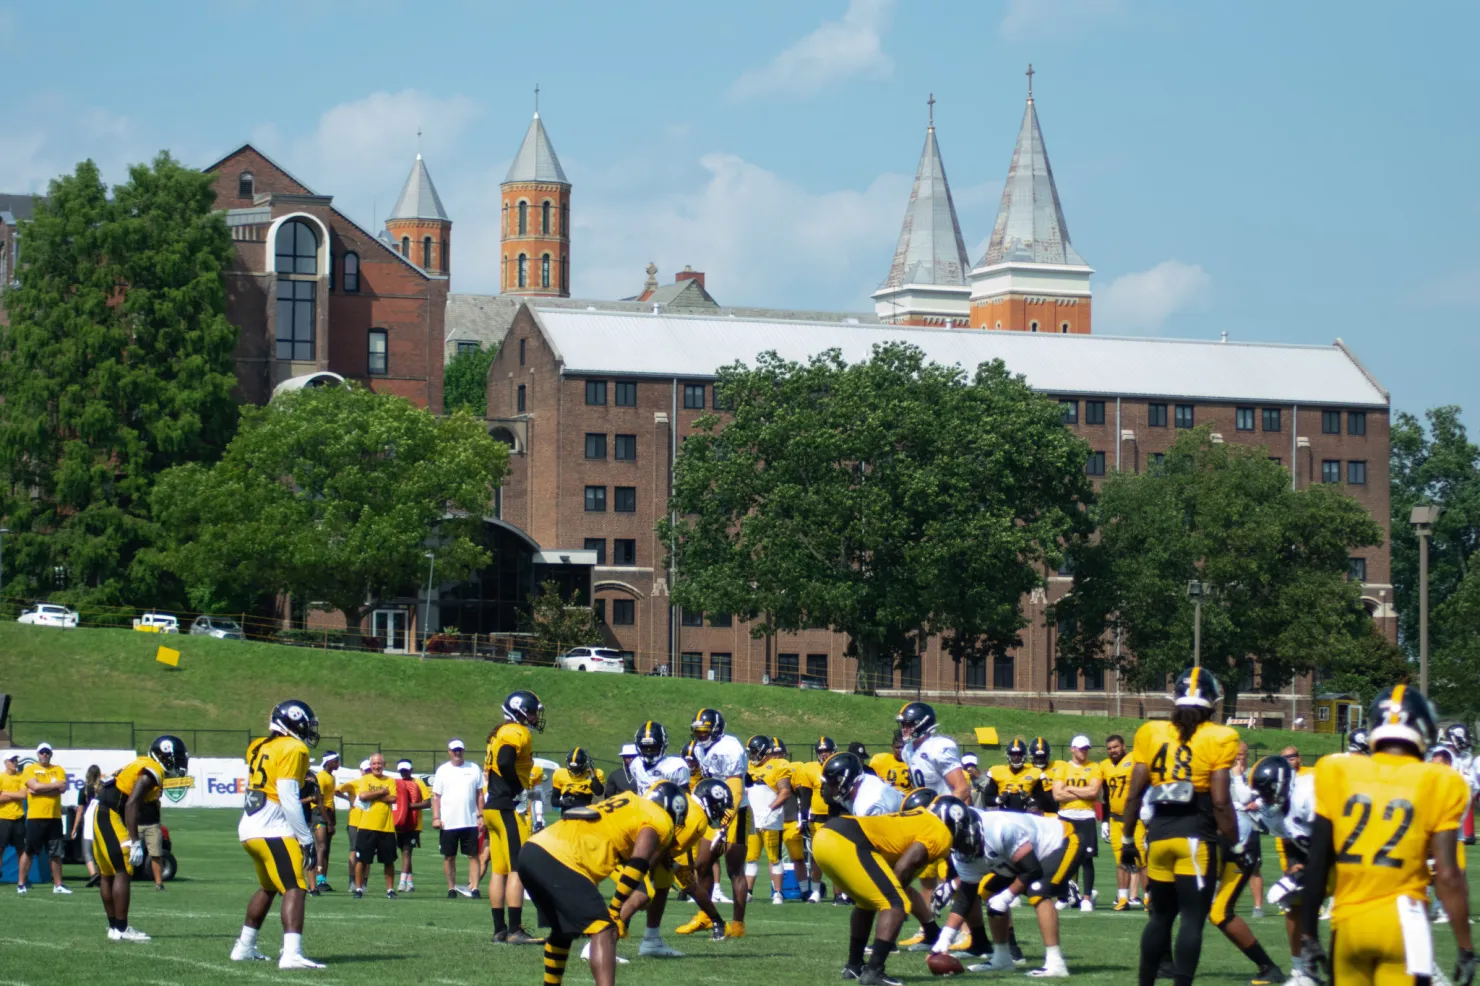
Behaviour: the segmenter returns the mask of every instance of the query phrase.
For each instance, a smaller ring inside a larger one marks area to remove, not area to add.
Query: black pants
[[[1173,986],[1191,986],[1200,958],[1203,933],[1214,899],[1219,868],[1217,846],[1207,842],[1207,865],[1200,885],[1197,877],[1177,875],[1172,882],[1150,881],[1147,896],[1147,905],[1150,912],[1142,935],[1139,986],[1154,986],[1162,959],[1170,953],[1174,963]],[[1180,918],[1173,946],[1172,925]]]

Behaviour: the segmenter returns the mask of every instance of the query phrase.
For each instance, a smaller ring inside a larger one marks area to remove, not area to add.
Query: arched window
[[[1070,326],[1068,321],[1061,323],[1061,334],[1068,334],[1070,330]]]
[[[358,254],[354,252],[347,252],[344,257],[343,266],[343,290],[347,293],[354,293],[360,291],[360,267]]]
[[[254,195],[254,179],[251,171],[244,171],[239,175],[238,182],[238,198],[251,199]]]
[[[1030,332],[1035,332],[1035,333],[1039,331],[1039,324],[1036,320],[1030,323]]]
[[[541,287],[547,289],[551,287],[551,258],[549,254],[542,255],[541,276]]]
[[[566,204],[561,206],[560,235],[569,238],[569,206]]]
[[[432,260],[433,254],[432,245],[433,241],[429,235],[423,238],[422,249],[422,268],[430,270],[432,267]]]
[[[568,255],[563,254],[561,260],[561,291],[569,295],[569,276]]]
[[[542,233],[546,235],[550,234],[551,230],[551,201],[545,200],[542,206]]]
[[[447,239],[443,238],[440,243],[441,251],[441,269],[445,271],[450,269],[450,263],[448,253],[448,243]]]
[[[504,255],[501,266],[501,289],[508,289],[508,263],[509,259],[507,255]]]
[[[403,236],[401,239],[400,251],[405,258],[409,259],[410,241],[409,237]]]
[[[517,259],[517,287],[522,288],[527,288],[527,256],[521,252]]]
[[[1000,330],[1002,328],[1002,324],[1000,320],[998,320],[995,325],[995,328]]]
[[[508,203],[504,203],[502,208],[503,216],[503,223],[502,227],[503,235],[507,238],[509,231],[509,208]]]
[[[528,231],[528,202],[521,200],[518,204],[518,235],[526,235]]]
[[[317,274],[318,243],[316,234],[310,224],[302,220],[294,219],[281,224],[276,235],[275,245],[276,269],[279,274]]]

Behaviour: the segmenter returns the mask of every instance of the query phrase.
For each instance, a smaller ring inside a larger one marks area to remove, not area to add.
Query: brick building
[[[835,346],[848,361],[862,360],[877,341],[902,340],[920,347],[933,361],[970,367],[998,357],[1037,390],[1063,400],[1066,423],[1091,444],[1090,475],[1143,470],[1172,443],[1177,430],[1210,423],[1224,440],[1263,447],[1290,470],[1292,486],[1339,482],[1387,528],[1389,396],[1340,341],[1329,347],[1247,344],[1024,333],[575,309],[525,305],[519,309],[489,377],[488,414],[494,433],[512,446],[511,471],[502,493],[501,518],[540,545],[590,552],[594,601],[613,645],[630,653],[639,672],[666,664],[678,675],[742,681],[805,678],[836,688],[851,688],[857,666],[843,656],[844,638],[823,629],[753,641],[744,622],[725,614],[689,614],[670,606],[663,551],[653,527],[667,509],[671,462],[696,417],[713,407],[715,368],[770,350],[797,361]],[[1045,624],[1044,608],[1068,590],[1069,576],[1048,572],[1048,589],[1023,601],[1030,624],[1019,647],[1003,660],[958,667],[933,642],[915,665],[896,672],[896,690],[1017,706],[1136,714],[1165,699],[1120,693],[1117,682],[1057,671],[1052,658],[1056,628]],[[1386,546],[1352,559],[1370,611],[1390,636],[1396,631]],[[1246,709],[1274,722],[1309,713],[1309,682]]]

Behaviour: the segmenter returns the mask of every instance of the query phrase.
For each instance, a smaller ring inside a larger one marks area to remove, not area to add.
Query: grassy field
[[[62,630],[0,622],[0,691],[10,691],[21,744],[45,741],[73,746],[127,746],[132,738],[126,726],[73,726],[70,741],[61,720],[134,722],[141,746],[159,732],[178,732],[197,755],[238,755],[250,735],[260,735],[271,706],[289,696],[309,701],[320,719],[325,742],[354,762],[378,747],[390,755],[441,750],[454,734],[476,748],[500,718],[499,707],[507,692],[523,687],[536,691],[547,707],[549,726],[535,741],[538,753],[555,758],[578,743],[609,762],[642,722],[650,717],[666,723],[675,746],[687,738],[687,725],[696,709],[710,704],[726,713],[730,731],[744,738],[756,731],[783,737],[796,753],[825,732],[842,744],[855,739],[880,749],[887,745],[900,700],[762,686],[640,676],[591,674],[481,662],[331,651],[180,635],[168,637],[111,629]],[[994,725],[1005,743],[1015,734],[1047,736],[1056,751],[1065,751],[1073,733],[1088,731],[1098,746],[1111,731],[1130,737],[1139,723],[1135,720],[1036,713],[935,701],[945,729],[961,741],[963,750],[976,748],[973,727]],[[1334,749],[1335,737],[1301,734],[1299,743],[1308,756]],[[178,670],[154,663],[155,648],[163,641],[183,653]],[[1288,732],[1251,730],[1248,742],[1274,748],[1290,740]]]
[[[99,974],[125,982],[183,986],[305,981],[334,986],[374,981],[469,986],[490,982],[537,984],[540,980],[539,949],[492,945],[486,902],[447,898],[434,850],[417,854],[418,891],[393,901],[372,893],[358,902],[343,892],[342,875],[332,881],[340,893],[309,900],[304,952],[329,966],[321,972],[281,972],[268,963],[234,964],[226,958],[256,880],[234,834],[238,815],[231,810],[166,810],[181,877],[158,894],[147,881],[135,883],[132,924],[155,937],[145,944],[109,943],[97,892],[82,890],[82,869],[68,868],[75,896],[55,897],[41,888],[20,899],[9,886],[0,887],[0,981],[11,986],[37,986],[80,981]],[[846,910],[831,905],[753,903],[746,938],[717,944],[674,936],[670,930],[693,915],[693,905],[673,904],[664,920],[665,939],[689,954],[683,960],[638,959],[635,940],[622,943],[618,951],[633,963],[618,970],[619,981],[664,986],[784,984],[836,981],[846,950]],[[1075,981],[1087,986],[1120,986],[1133,980],[1143,913],[1063,912],[1062,946]],[[1198,983],[1246,983],[1253,967],[1215,930],[1209,927]],[[1288,972],[1282,918],[1272,916],[1251,922],[1257,936]],[[923,954],[901,954],[890,958],[890,972],[910,983],[928,980]],[[1042,948],[1031,916],[1018,910],[1019,936],[1030,961],[1041,962]],[[263,929],[261,948],[275,957],[281,945],[281,926],[275,912]],[[1452,968],[1454,948],[1448,929],[1435,928],[1438,957],[1445,973]],[[573,960],[566,981],[576,984],[592,981],[585,964]],[[343,846],[335,840],[332,874],[342,874]],[[1099,863],[1100,885],[1114,887],[1106,861]],[[1247,918],[1251,904],[1247,894],[1238,907]],[[1265,876],[1275,879],[1277,864],[1269,860]],[[973,978],[1004,978],[999,972]]]

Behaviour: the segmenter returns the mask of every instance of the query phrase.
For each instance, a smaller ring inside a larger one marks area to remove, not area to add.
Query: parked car
[[[192,623],[188,632],[192,635],[210,636],[219,639],[245,640],[244,630],[237,621],[229,617],[205,615],[200,615]]]
[[[43,603],[23,610],[16,622],[24,624],[70,628],[76,628],[79,624],[79,614],[74,610],[64,605]]]
[[[827,690],[827,686],[815,680],[800,676],[796,673],[788,672],[782,672],[770,677],[768,684],[775,686],[795,688],[806,690]]]
[[[151,611],[132,621],[134,630],[144,630],[161,633],[179,633],[179,619],[173,614]]]
[[[620,652],[614,649],[595,646],[575,647],[556,659],[556,666],[562,669],[612,673],[624,673],[625,663]]]

